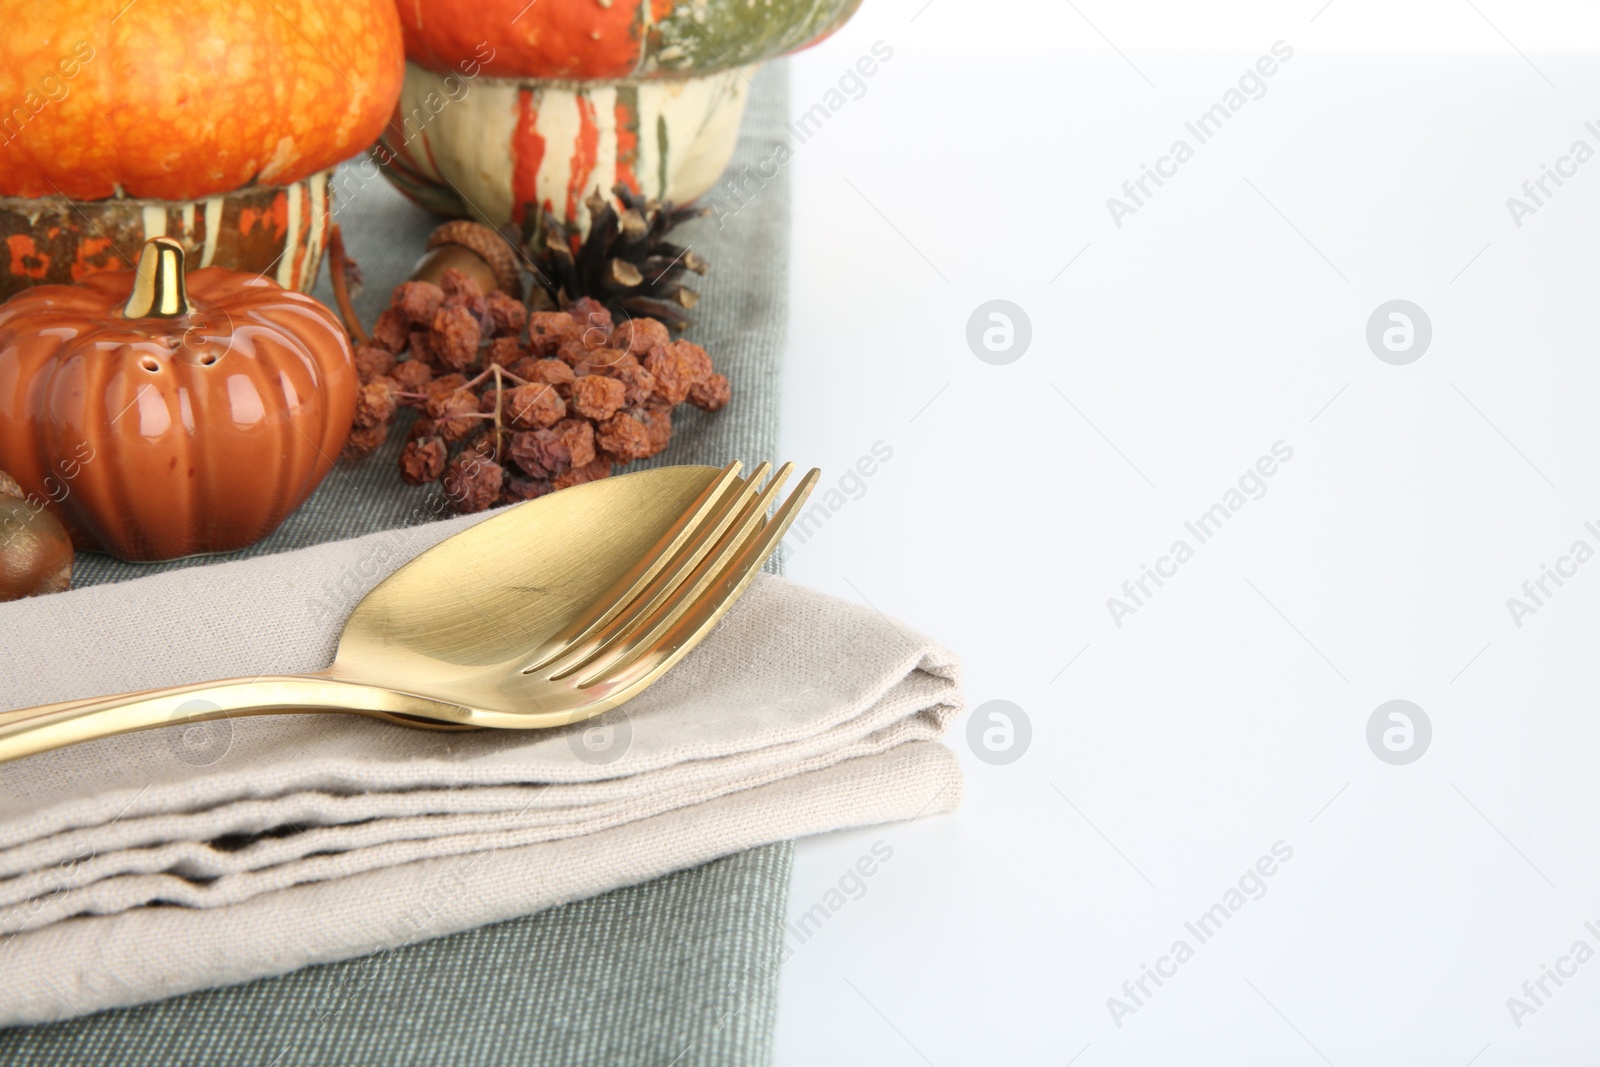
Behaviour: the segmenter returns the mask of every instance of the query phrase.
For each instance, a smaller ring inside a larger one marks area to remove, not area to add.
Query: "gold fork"
[[[364,597],[346,621],[332,665],[311,674],[224,680],[0,712],[0,762],[124,732],[239,715],[291,712],[351,712],[434,729],[553,727],[595,716],[636,696],[698,643],[741,594],[785,533],[821,473],[813,468],[769,518],[767,511],[794,467],[787,463],[769,481],[766,462],[744,479],[738,461],[721,470],[700,466],[664,467],[583,484],[509,509],[437,544],[397,570]],[[174,717],[180,706],[202,710]]]

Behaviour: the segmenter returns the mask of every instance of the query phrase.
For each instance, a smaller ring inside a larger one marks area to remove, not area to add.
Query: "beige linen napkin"
[[[424,732],[351,716],[247,716],[111,738],[0,766],[0,1025],[45,1021],[261,977],[471,928],[640,881],[746,848],[799,835],[953,809],[962,788],[954,756],[934,742],[961,708],[955,659],[946,650],[874,612],[774,578],[762,576],[692,654],[635,701],[597,720],[549,731]],[[0,708],[219,678],[316,670],[330,661],[344,616],[361,595],[410,557],[484,517],[472,516],[276,555],[0,605]]]

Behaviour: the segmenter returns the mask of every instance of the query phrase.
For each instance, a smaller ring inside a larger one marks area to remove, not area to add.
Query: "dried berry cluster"
[[[466,512],[541,496],[551,491],[608,476],[614,467],[660,453],[670,440],[672,409],[686,401],[706,411],[720,410],[729,400],[730,386],[697,344],[671,340],[667,327],[655,319],[637,318],[615,323],[603,305],[584,297],[566,311],[528,311],[522,303],[498,290],[485,294],[467,274],[447,269],[437,285],[422,281],[401,282],[372,330],[371,343],[357,346],[355,356],[362,384],[354,426],[343,459],[360,459],[382,446],[399,406],[420,409],[398,461],[402,478],[413,485],[440,481],[455,510]]]

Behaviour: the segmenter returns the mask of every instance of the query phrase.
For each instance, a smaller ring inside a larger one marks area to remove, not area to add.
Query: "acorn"
[[[520,268],[512,245],[493,229],[476,222],[458,219],[447,222],[435,229],[428,239],[425,253],[408,276],[409,280],[428,281],[437,284],[446,269],[457,269],[473,278],[485,294],[497,288],[513,298],[521,298]]]
[[[61,522],[52,514],[29,499],[17,483],[7,474],[0,472],[0,602],[70,589],[74,555],[70,536]]]

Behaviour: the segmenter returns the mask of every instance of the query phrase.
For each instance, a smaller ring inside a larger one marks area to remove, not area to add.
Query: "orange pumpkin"
[[[268,534],[315,489],[346,442],[354,411],[357,381],[352,352],[341,324],[321,303],[259,276],[207,267],[184,275],[182,246],[159,237],[145,245],[138,270],[93,274],[74,286],[35,286],[0,306],[0,466],[62,518],[81,547],[104,550],[126,560],[156,560],[242,548]]]
[[[234,190],[250,184],[288,185],[347,158],[371,144],[391,114],[403,76],[402,35],[392,0],[58,0],[38,3],[6,3],[0,47],[0,162],[0,196],[44,197],[54,195],[80,200],[122,197],[185,201]]]
[[[397,0],[409,59],[438,73],[577,81],[679,79],[760,62],[818,41],[844,25],[862,0],[726,0],[542,0],[535,5],[523,0]]]

